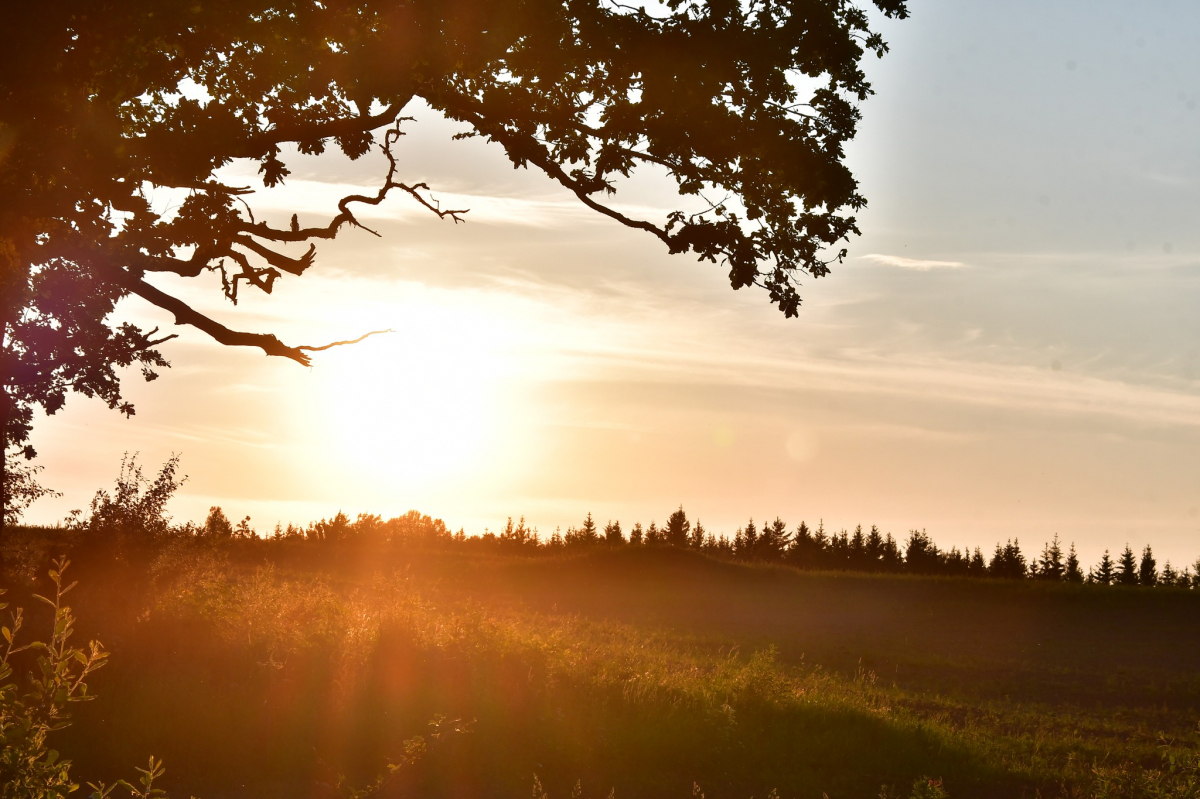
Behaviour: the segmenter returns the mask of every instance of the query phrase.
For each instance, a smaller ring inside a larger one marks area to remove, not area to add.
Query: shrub
[[[46,639],[19,644],[19,636],[24,623],[23,609],[14,610],[9,626],[0,627],[4,645],[0,660],[0,736],[3,746],[0,756],[0,796],[36,799],[60,799],[79,788],[70,775],[71,763],[49,745],[50,734],[69,726],[71,704],[90,700],[86,680],[91,673],[105,665],[107,655],[99,642],[92,641],[82,648],[71,643],[75,618],[63,598],[76,584],[64,585],[63,576],[69,562],[58,559],[48,574],[55,587],[53,598],[35,595],[52,609],[51,631]],[[122,780],[110,785],[92,783],[93,796],[105,799],[118,787],[128,790],[135,799],[152,799],[164,793],[152,784],[163,772],[162,763],[151,758],[148,769],[139,769],[141,776],[136,786]],[[23,693],[15,676],[15,659],[26,651],[36,656],[27,691]]]

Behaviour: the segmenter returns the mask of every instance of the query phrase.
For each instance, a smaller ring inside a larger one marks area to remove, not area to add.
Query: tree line
[[[589,511],[581,524],[544,536],[521,517],[516,523],[510,516],[502,529],[469,537],[462,528],[453,533],[443,521],[413,510],[388,520],[377,514],[361,514],[352,519],[343,512],[307,525],[277,524],[272,532],[260,536],[246,516],[234,524],[219,506],[212,507],[203,523],[172,524],[164,509],[181,484],[177,456],[169,460],[151,480],[132,457],[123,460],[114,492],[97,491],[87,515],[77,510],[66,520],[65,530],[78,538],[131,554],[167,537],[193,538],[213,542],[341,546],[460,547],[506,554],[536,556],[594,549],[673,548],[690,550],[724,560],[787,565],[798,569],[1034,580],[1108,586],[1200,588],[1200,560],[1180,570],[1168,561],[1160,568],[1149,544],[1137,555],[1128,543],[1115,560],[1107,549],[1097,563],[1085,571],[1072,542],[1065,551],[1057,535],[1035,556],[1027,557],[1016,538],[997,544],[989,557],[980,549],[940,548],[924,530],[911,530],[902,542],[874,526],[828,533],[820,521],[814,529],[802,521],[793,529],[779,517],[761,526],[751,520],[731,536],[710,532],[699,520],[691,521],[681,506],[668,516],[664,525],[635,523],[626,531],[617,519],[600,526]]]
[[[1200,561],[1179,570],[1168,561],[1160,569],[1151,547],[1146,545],[1138,556],[1128,544],[1115,560],[1107,549],[1097,564],[1085,569],[1072,542],[1065,550],[1057,535],[1043,545],[1040,554],[1027,557],[1016,538],[997,544],[989,557],[979,549],[940,548],[924,530],[911,530],[902,542],[874,526],[828,533],[820,521],[814,529],[802,521],[793,530],[779,517],[761,526],[751,520],[731,536],[712,533],[680,507],[661,525],[635,523],[626,531],[618,520],[608,521],[602,528],[589,512],[580,525],[543,536],[522,517],[516,523],[510,516],[502,529],[468,537],[463,530],[453,532],[441,521],[414,511],[385,521],[380,515],[362,514],[352,520],[344,512],[303,527],[277,525],[270,539],[342,542],[377,540],[399,543],[419,542],[468,547],[514,554],[551,554],[597,548],[677,547],[728,560],[789,565],[800,569],[1039,580],[1082,584],[1200,588]],[[215,506],[203,526],[194,528],[198,535],[256,537],[245,519],[235,527]]]

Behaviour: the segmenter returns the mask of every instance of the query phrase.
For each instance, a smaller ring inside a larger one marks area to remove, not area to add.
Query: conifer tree
[[[645,539],[645,543],[649,546],[657,546],[664,543],[664,538],[662,533],[653,520],[646,530]]]
[[[1084,577],[1073,541],[1070,546],[1066,562],[1066,567],[1063,577],[1067,582],[1078,584],[1084,582]]]
[[[976,577],[982,577],[987,575],[987,567],[980,548],[976,546],[971,557],[967,572],[969,576]]]
[[[1134,553],[1127,542],[1127,544],[1118,562],[1118,570],[1115,581],[1117,585],[1130,586],[1138,585],[1138,571]]]
[[[1044,580],[1059,581],[1063,580],[1064,569],[1062,552],[1058,537],[1056,533],[1051,542],[1045,545],[1039,563],[1039,577]]]
[[[609,521],[604,530],[604,542],[610,546],[616,547],[625,543],[621,527],[619,520],[615,521]]]
[[[682,548],[688,545],[691,526],[681,505],[676,511],[671,513],[662,531],[665,543]]]
[[[883,552],[881,559],[881,565],[885,571],[895,572],[900,570],[903,564],[903,561],[896,540],[889,532],[885,537]]]
[[[740,559],[746,559],[746,554],[745,539],[743,530],[740,526],[735,532],[734,536],[731,543],[733,557]]]
[[[689,544],[693,549],[702,550],[706,547],[706,530],[698,518],[692,528],[691,536],[689,540]]]
[[[813,568],[815,547],[812,534],[806,523],[802,521],[792,536],[786,557],[789,563],[799,568]]]
[[[1019,540],[1011,539],[1002,548],[998,543],[988,570],[992,576],[1007,579],[1023,579],[1027,573],[1027,567],[1026,560],[1019,546]]]
[[[860,523],[856,528],[850,540],[848,558],[850,567],[856,570],[864,569],[866,566],[866,540]]]
[[[593,519],[591,512],[588,512],[582,525],[577,532],[579,543],[584,544],[592,544],[598,542],[599,538],[597,527]]]
[[[876,525],[872,525],[869,532],[866,537],[865,546],[865,555],[867,568],[873,571],[878,570],[882,556],[883,544],[883,538]]]
[[[1106,548],[1099,563],[1092,571],[1089,578],[1092,581],[1101,585],[1107,586],[1111,585],[1116,577],[1115,565],[1111,558],[1108,550]]]
[[[1179,576],[1168,560],[1165,564],[1158,582],[1164,587],[1175,587]]]
[[[1146,545],[1143,552],[1139,566],[1138,573],[1138,583],[1143,586],[1150,587],[1156,585],[1158,581],[1158,575],[1155,562],[1150,545]]]
[[[644,533],[643,528],[640,522],[636,522],[630,532],[630,538],[629,543],[633,546],[641,546],[644,542]]]
[[[750,519],[743,532],[744,558],[751,559],[757,557],[758,534],[757,529],[752,519]]]
[[[904,563],[907,571],[917,574],[933,574],[938,573],[941,559],[941,554],[925,531],[911,530],[905,548]]]
[[[791,535],[787,529],[786,523],[777,516],[773,523],[764,527],[756,546],[756,558],[773,562],[782,560],[787,550]]]

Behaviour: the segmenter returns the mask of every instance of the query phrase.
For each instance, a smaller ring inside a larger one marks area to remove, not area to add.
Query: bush
[[[19,638],[24,622],[23,608],[13,612],[9,626],[0,627],[4,647],[0,660],[0,737],[4,742],[0,754],[0,796],[39,799],[59,799],[78,789],[70,774],[71,763],[49,746],[49,735],[70,725],[70,705],[91,699],[86,680],[91,673],[105,665],[107,655],[99,642],[93,641],[83,648],[71,644],[75,618],[63,598],[76,584],[64,585],[63,578],[68,562],[60,559],[48,573],[55,587],[53,598],[35,595],[52,609],[51,630],[46,639],[20,644]],[[92,784],[93,796],[105,799],[119,786],[138,799],[151,799],[162,796],[162,791],[153,787],[153,782],[164,772],[161,763],[151,758],[148,769],[138,769],[142,776],[136,786],[122,780],[112,785]],[[36,656],[27,691],[23,693],[15,676],[15,660],[27,652]],[[0,609],[6,608],[8,603],[0,603]]]

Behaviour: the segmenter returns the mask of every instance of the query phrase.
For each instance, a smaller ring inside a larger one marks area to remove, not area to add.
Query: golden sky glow
[[[34,430],[49,484],[67,495],[35,505],[31,519],[53,521],[111,481],[125,449],[152,466],[178,451],[191,478],[173,509],[180,518],[198,518],[214,503],[262,530],[346,510],[399,514],[413,506],[474,534],[523,514],[545,534],[583,518],[660,521],[680,503],[712,529],[730,533],[752,515],[840,527],[875,523],[897,535],[923,527],[942,545],[983,545],[1017,535],[1030,550],[1057,532],[1091,562],[1104,549],[1149,543],[1179,565],[1200,555],[1200,366],[1198,197],[1200,120],[1192,110],[1200,24],[1191,5],[1146,14],[1077,2],[1046,12],[1036,2],[1000,12],[920,1],[910,22],[883,26],[894,52],[872,68],[877,89],[850,157],[871,204],[847,261],[832,277],[807,284],[800,319],[786,321],[757,292],[731,292],[720,268],[668,256],[656,242],[589,213],[537,175],[513,171],[500,152],[479,141],[449,142],[446,124],[419,110],[404,144],[410,180],[427,180],[445,207],[470,207],[465,226],[438,221],[399,197],[362,216],[382,237],[352,231],[319,249],[318,268],[301,280],[281,281],[273,298],[248,296],[237,309],[222,304],[216,283],[179,292],[230,324],[312,344],[388,327],[396,332],[318,355],[314,369],[215,346],[190,329],[165,350],[176,366],[151,385],[129,384],[139,415],[129,422],[82,398]],[[373,186],[379,163],[297,159],[287,188],[252,199],[258,213],[325,217],[348,188]],[[669,190],[650,176],[633,182],[623,202],[645,209],[668,207]],[[125,314],[165,326],[171,321],[129,301]]]

